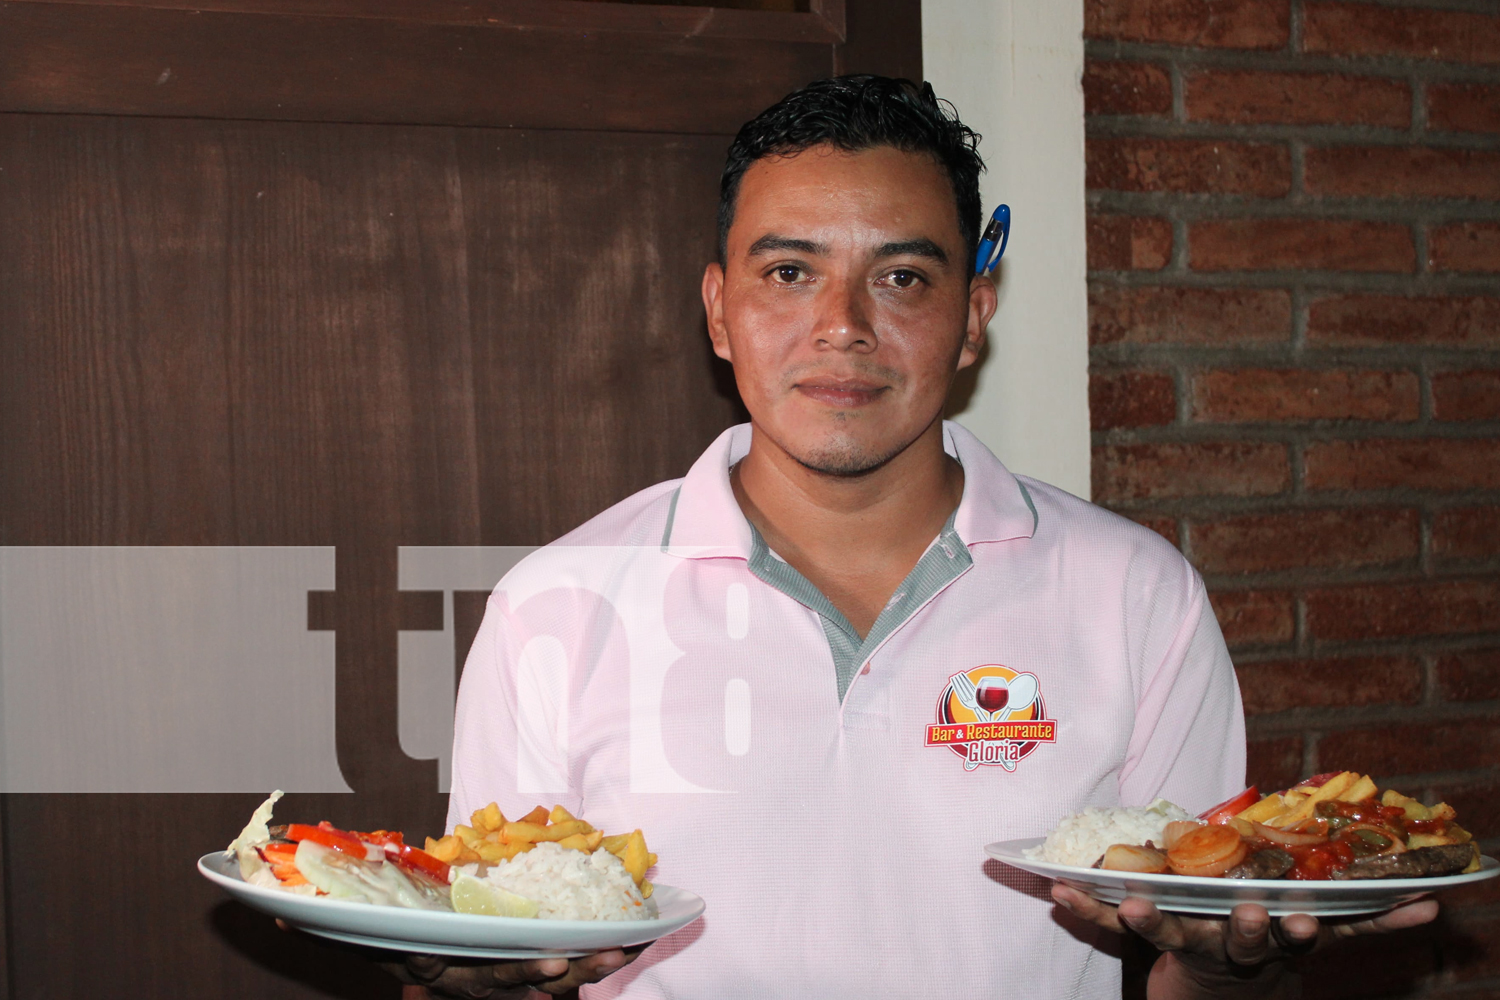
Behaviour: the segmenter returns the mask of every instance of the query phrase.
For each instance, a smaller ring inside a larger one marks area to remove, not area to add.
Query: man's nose
[[[819,311],[814,329],[816,347],[869,354],[876,349],[878,341],[870,319],[868,295],[862,281],[853,280],[844,282],[828,282],[818,300]]]

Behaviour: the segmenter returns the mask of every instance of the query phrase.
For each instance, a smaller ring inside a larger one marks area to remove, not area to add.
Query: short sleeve
[[[1242,703],[1232,663],[1200,577],[1189,569],[1190,585],[1183,617],[1154,670],[1147,675],[1137,701],[1135,726],[1120,780],[1120,801],[1125,806],[1145,805],[1158,798],[1166,798],[1195,814],[1241,791],[1245,786],[1245,736]]]
[[[520,635],[511,619],[502,590],[490,597],[479,631],[467,657],[457,697],[447,830],[468,821],[473,811],[495,801],[507,815],[524,814],[537,804],[576,808],[579,799],[568,786],[567,723],[568,657],[555,651],[556,639]]]

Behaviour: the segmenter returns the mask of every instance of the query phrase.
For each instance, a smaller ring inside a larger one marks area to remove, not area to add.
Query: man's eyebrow
[[[784,237],[774,234],[767,234],[755,241],[749,249],[748,256],[752,256],[787,251],[818,256],[828,256],[829,248],[825,245],[809,240]]]
[[[875,256],[881,258],[896,256],[914,256],[927,258],[942,264],[948,264],[948,256],[944,250],[931,240],[924,238],[884,243],[877,250]]]

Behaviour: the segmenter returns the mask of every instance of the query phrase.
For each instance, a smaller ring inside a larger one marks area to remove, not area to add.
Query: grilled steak
[[[1295,862],[1291,854],[1278,848],[1267,848],[1250,855],[1241,863],[1225,873],[1224,878],[1243,879],[1280,879],[1291,869]]]
[[[1331,877],[1337,880],[1432,877],[1458,874],[1474,859],[1475,846],[1467,844],[1432,846],[1413,849],[1396,855],[1377,855],[1356,860],[1343,870],[1334,872]]]

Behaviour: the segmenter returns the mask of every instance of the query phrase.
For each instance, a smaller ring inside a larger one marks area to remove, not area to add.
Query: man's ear
[[[705,308],[708,331],[715,354],[722,359],[732,363],[732,356],[726,327],[724,321],[724,292],[725,278],[723,268],[716,261],[706,266],[702,282],[702,297]]]
[[[958,369],[966,368],[977,361],[986,340],[986,327],[997,309],[998,299],[996,288],[989,277],[976,275],[971,281],[967,322],[964,339],[959,358]]]

